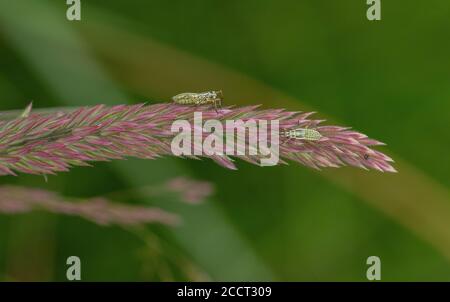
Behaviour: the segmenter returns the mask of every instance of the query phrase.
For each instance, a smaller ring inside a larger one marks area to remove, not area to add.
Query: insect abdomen
[[[305,132],[305,140],[309,140],[316,141],[322,138],[322,136],[318,131],[311,129],[306,129]]]

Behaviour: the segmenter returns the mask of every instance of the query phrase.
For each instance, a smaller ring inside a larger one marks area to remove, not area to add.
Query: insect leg
[[[218,113],[218,108],[217,103],[218,105],[218,100],[214,100],[213,103],[214,103],[214,107],[216,112],[217,115]]]

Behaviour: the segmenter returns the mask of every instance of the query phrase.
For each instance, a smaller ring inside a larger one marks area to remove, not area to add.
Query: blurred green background
[[[66,280],[66,258],[75,255],[81,258],[83,281],[192,280],[361,281],[366,280],[366,258],[373,255],[381,257],[383,281],[430,280],[450,280],[450,157],[449,123],[450,117],[450,1],[382,1],[382,21],[370,22],[366,19],[366,0],[332,1],[303,0],[279,1],[258,0],[248,1],[153,1],[83,0],[81,8],[81,21],[67,21],[65,1],[26,0],[0,0],[0,110],[21,109],[33,99],[35,107],[71,106],[165,101],[179,92],[223,89],[227,104],[261,104],[265,107],[281,107],[293,110],[313,110],[329,122],[350,126],[386,143],[380,150],[392,156],[400,173],[392,175],[347,168],[317,172],[298,165],[261,168],[238,161],[238,171],[229,171],[208,160],[192,161],[169,158],[155,161],[135,160],[95,164],[95,168],[75,168],[70,172],[50,177],[47,183],[40,176],[1,177],[0,184],[12,183],[57,191],[67,196],[90,197],[157,183],[181,175],[212,182],[217,188],[215,195],[202,205],[189,206],[166,199],[150,198],[133,194],[122,202],[155,205],[180,214],[184,223],[176,228],[148,226],[141,236],[118,227],[101,227],[81,219],[39,212],[14,216],[0,215],[0,280]]]

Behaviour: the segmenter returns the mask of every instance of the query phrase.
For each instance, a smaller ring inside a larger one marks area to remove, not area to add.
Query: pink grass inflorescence
[[[204,119],[229,120],[278,120],[281,131],[299,128],[314,129],[320,133],[321,138],[313,141],[291,139],[279,145],[280,164],[290,160],[314,168],[350,166],[389,172],[396,172],[390,163],[393,159],[371,147],[384,144],[348,128],[336,126],[320,126],[321,120],[308,119],[312,113],[291,112],[280,109],[259,109],[259,106],[227,107],[217,111],[207,106],[188,106],[169,103],[161,103],[152,105],[139,104],[135,105],[121,105],[109,107],[102,105],[83,107],[66,112],[40,113],[28,113],[11,120],[0,121],[0,175],[16,175],[17,172],[31,174],[54,174],[58,172],[67,171],[73,166],[85,166],[94,161],[106,161],[131,157],[147,159],[155,159],[162,156],[172,156],[171,142],[175,135],[171,130],[173,121],[183,119],[193,122],[194,112],[201,111]],[[226,155],[208,155],[204,154],[200,157],[209,157],[224,167],[235,169],[232,158]],[[234,157],[256,164],[263,155],[238,155]]]

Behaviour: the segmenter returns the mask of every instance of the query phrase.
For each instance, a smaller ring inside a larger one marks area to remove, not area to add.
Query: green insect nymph
[[[289,130],[282,132],[282,136],[288,139],[288,140],[292,139],[303,140],[312,141],[316,141],[320,140],[323,136],[317,130],[305,128],[299,128],[295,129]]]

